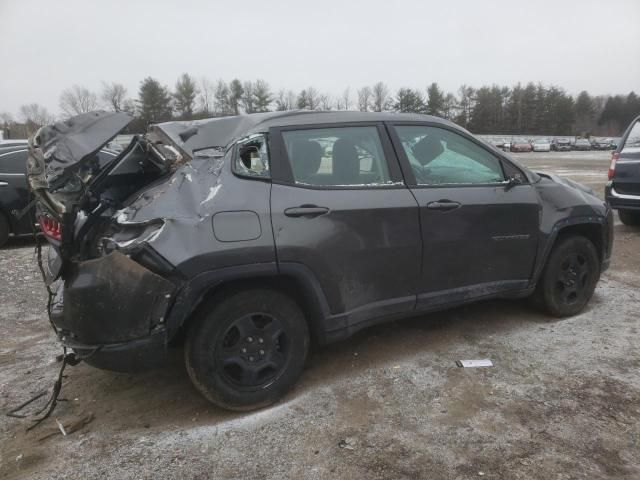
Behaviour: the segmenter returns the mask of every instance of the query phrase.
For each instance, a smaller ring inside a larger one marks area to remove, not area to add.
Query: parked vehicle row
[[[499,139],[494,138],[487,141],[497,148],[504,151],[517,152],[532,152],[567,151],[610,150],[614,150],[617,146],[614,140],[610,138],[590,139],[585,139],[569,137],[555,137],[550,140],[547,138],[540,138],[528,139],[524,137],[515,137],[508,139]]]
[[[39,222],[51,246],[50,282],[62,277],[49,315],[60,341],[88,363],[105,369],[132,370],[159,364],[169,341],[184,337],[186,369],[198,391],[221,407],[245,410],[267,405],[281,397],[301,375],[311,340],[320,345],[345,338],[369,325],[490,298],[530,297],[553,316],[575,315],[585,307],[610,260],[613,226],[611,211],[590,189],[568,179],[532,171],[449,122],[434,117],[411,114],[300,111],[268,113],[154,125],[116,157],[102,165],[91,162],[92,155],[132,121],[127,113],[92,112],[38,131],[29,148],[28,179],[38,201]]]

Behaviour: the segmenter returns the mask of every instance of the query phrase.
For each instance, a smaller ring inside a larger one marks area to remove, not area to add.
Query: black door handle
[[[291,217],[313,217],[329,213],[329,209],[325,207],[321,207],[313,205],[302,205],[304,206],[288,208],[284,210],[285,215]]]
[[[458,202],[454,202],[449,200],[439,200],[437,201],[430,202],[426,205],[428,209],[443,211],[452,210],[460,207],[462,205]]]

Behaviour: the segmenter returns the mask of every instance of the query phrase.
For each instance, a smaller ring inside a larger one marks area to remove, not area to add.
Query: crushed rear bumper
[[[117,251],[103,257],[75,264],[58,290],[51,309],[51,320],[57,329],[59,339],[63,345],[74,350],[88,363],[99,368],[118,371],[136,371],[151,368],[162,363],[166,355],[167,334],[165,319],[173,298],[175,287],[171,282],[143,267]]]

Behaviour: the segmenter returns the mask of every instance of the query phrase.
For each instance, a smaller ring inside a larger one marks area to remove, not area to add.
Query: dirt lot
[[[494,301],[368,329],[349,340],[314,353],[299,384],[281,403],[250,414],[231,414],[208,405],[190,385],[178,350],[167,369],[139,375],[118,374],[97,370],[83,364],[69,369],[60,404],[54,416],[64,423],[93,412],[95,419],[81,430],[64,437],[58,433],[42,441],[38,438],[55,430],[54,418],[26,434],[27,421],[0,416],[0,478],[116,478],[120,479],[173,478],[350,478],[509,479],[640,478],[640,350],[638,341],[640,294],[640,230],[617,224],[613,265],[602,279],[586,312],[573,318],[558,321],[531,310],[524,301]],[[45,293],[37,273],[32,243],[16,240],[0,252],[0,271],[4,280],[0,292],[0,409],[3,413],[51,384],[59,369],[54,358],[60,351],[45,318]],[[518,158],[535,169],[553,171],[582,182],[602,193],[609,153],[522,154]],[[456,359],[487,357],[494,361],[494,368],[463,369],[455,366]]]

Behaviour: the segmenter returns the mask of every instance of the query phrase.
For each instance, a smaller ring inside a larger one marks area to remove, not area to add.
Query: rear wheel
[[[619,217],[622,223],[626,225],[640,225],[640,211],[629,210],[625,210],[619,209],[618,212]]]
[[[0,213],[0,247],[4,246],[4,245],[7,241],[9,237],[10,229],[9,224],[4,214]]]
[[[291,388],[301,374],[308,351],[309,341],[308,327],[301,309],[291,298],[277,291],[265,289],[252,289],[234,293],[214,303],[211,309],[205,309],[188,332],[185,351],[185,361],[190,378],[198,390],[211,402],[221,407],[233,410],[250,410],[274,403]]]
[[[564,317],[574,315],[582,311],[592,296],[600,274],[600,263],[596,249],[592,242],[583,236],[568,236],[558,240],[558,243],[554,246],[537,286],[534,295],[534,301],[552,315],[559,317]]]

